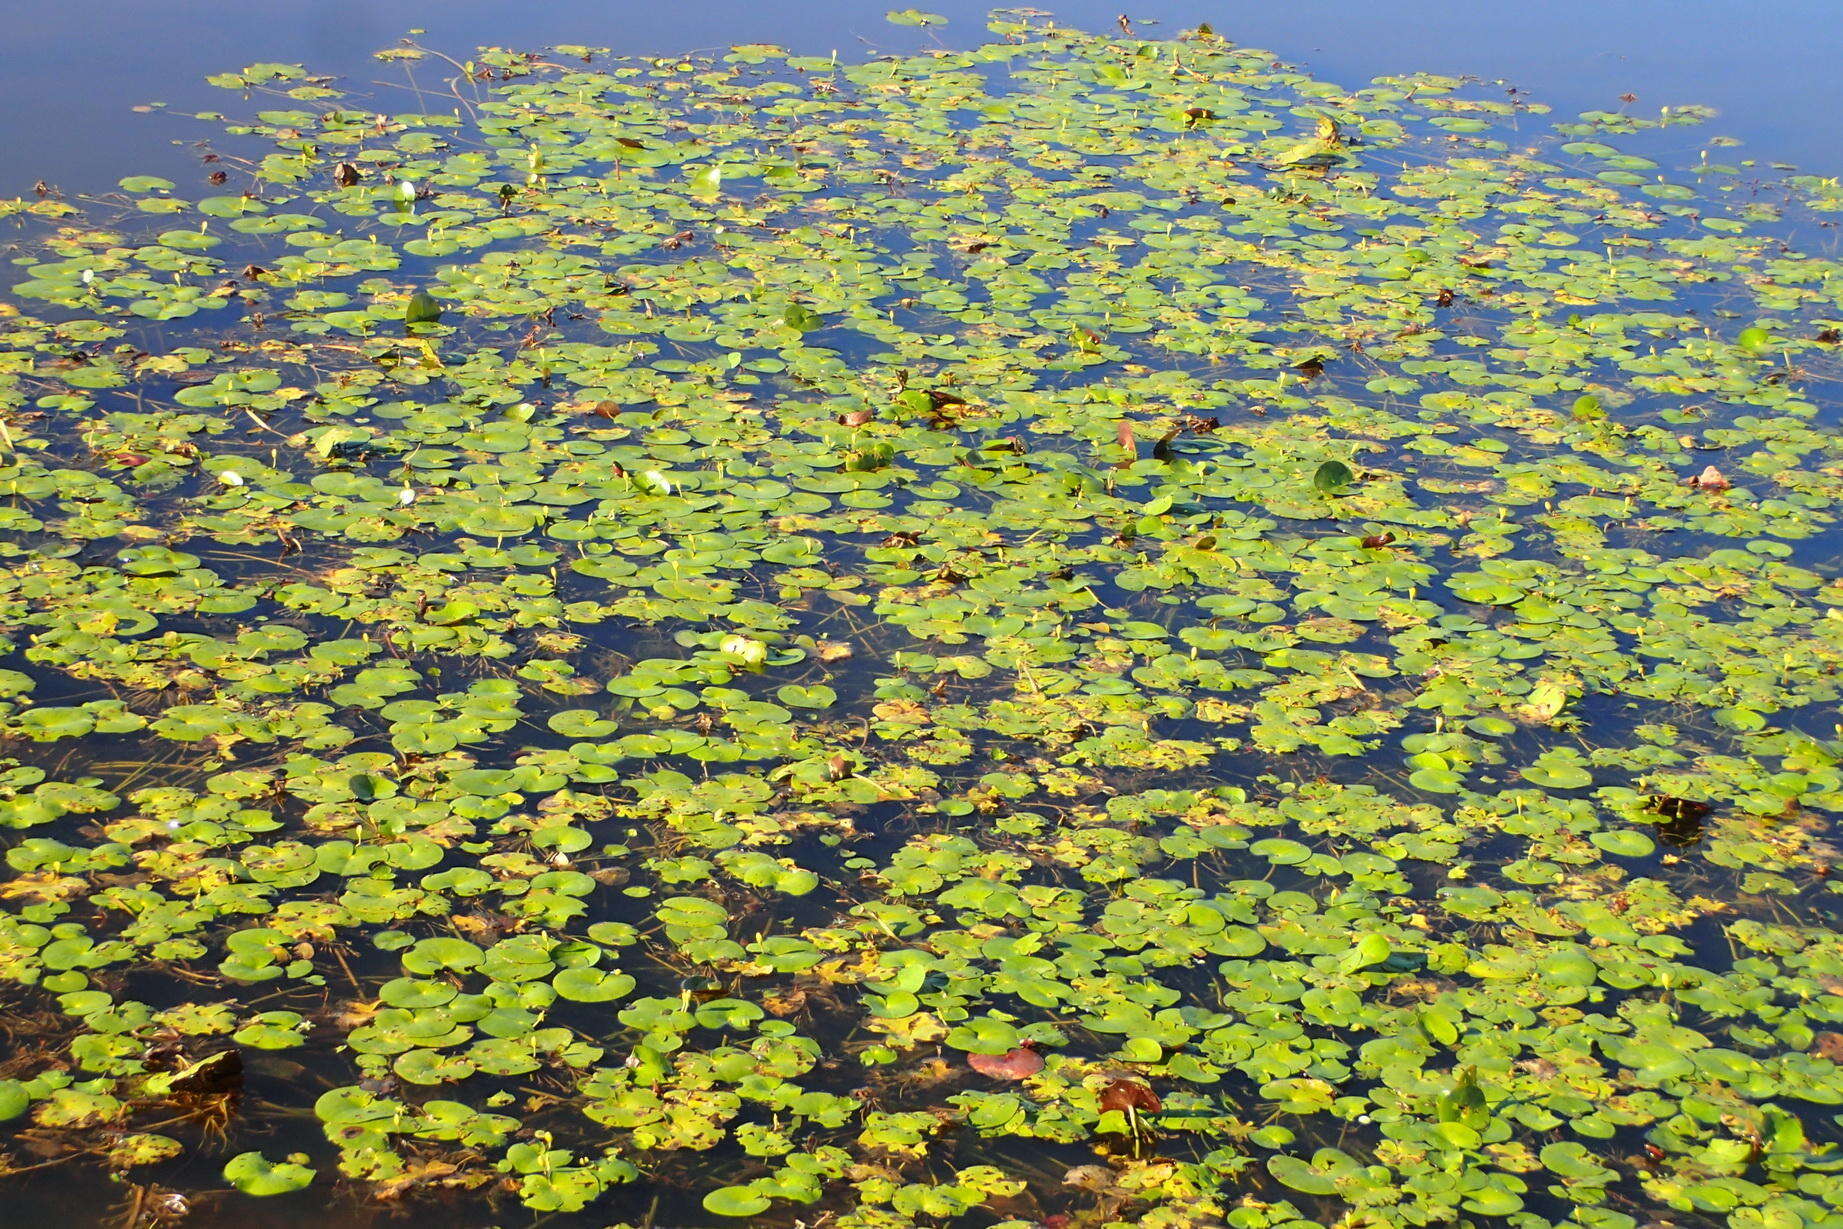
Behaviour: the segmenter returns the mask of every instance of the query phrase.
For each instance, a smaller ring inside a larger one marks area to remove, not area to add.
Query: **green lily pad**
[[[309,1186],[315,1178],[315,1170],[293,1159],[272,1163],[259,1152],[252,1151],[239,1154],[226,1163],[223,1169],[224,1178],[241,1193],[257,1196],[270,1196],[291,1193]]]

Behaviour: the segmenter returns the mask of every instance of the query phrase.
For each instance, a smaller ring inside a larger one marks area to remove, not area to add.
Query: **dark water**
[[[774,42],[802,52],[909,46],[930,36],[885,23],[886,3],[855,0],[684,0],[666,5],[649,0],[441,0],[4,0],[0,9],[6,59],[0,85],[0,195],[18,194],[42,179],[72,194],[105,190],[126,173],[184,173],[188,125],[131,110],[154,101],[188,112],[223,106],[225,96],[204,84],[204,75],[262,60],[294,62],[361,82],[390,76],[370,56],[416,28],[424,45],[463,53],[478,45],[533,47],[561,41],[608,46],[618,53],[671,53],[744,42]],[[1107,28],[1124,11],[1138,28],[1153,32],[1209,21],[1225,36],[1306,63],[1322,78],[1353,82],[1384,73],[1427,71],[1501,78],[1563,111],[1617,107],[1619,94],[1635,93],[1645,105],[1695,102],[1718,108],[1721,119],[1680,139],[1695,144],[1715,132],[1742,138],[1745,155],[1826,174],[1843,168],[1843,81],[1843,29],[1834,0],[1477,0],[1271,0],[1262,4],[1216,0],[1070,0],[1040,5],[1071,24]],[[933,35],[952,45],[980,41],[989,5],[981,0],[932,0],[922,6],[952,19]]]

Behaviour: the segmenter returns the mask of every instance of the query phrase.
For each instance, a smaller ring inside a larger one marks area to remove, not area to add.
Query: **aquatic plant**
[[[1831,186],[1713,159],[1675,175],[1633,150],[1707,118],[1694,107],[1551,122],[1527,97],[1424,74],[1344,90],[1201,28],[1169,41],[1086,34],[1001,12],[988,45],[837,60],[748,45],[708,59],[485,51],[463,64],[408,46],[386,56],[453,76],[407,113],[286,64],[228,72],[206,197],[139,175],[108,199],[0,203],[23,243],[0,315],[2,824],[0,955],[9,1043],[0,1095],[15,1183],[121,1175],[136,1219],[179,1193],[248,1220],[275,1201],[425,1201],[452,1223],[504,1223],[517,1207],[605,1223],[983,1224],[1825,1226],[1843,1215],[1843,964],[1831,871],[1838,792],[1838,262],[1806,250],[1842,201]]]

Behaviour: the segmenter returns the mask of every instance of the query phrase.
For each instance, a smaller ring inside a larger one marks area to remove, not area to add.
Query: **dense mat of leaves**
[[[0,312],[0,635],[4,1148],[17,1190],[49,1185],[72,1207],[193,1208],[241,1224],[290,1202],[343,1221],[407,1203],[457,1223],[710,1223],[1178,1225],[1825,1226],[1843,1217],[1843,956],[1830,871],[1839,794],[1838,263],[1799,250],[1843,199],[1819,180],[1755,184],[1717,143],[1680,176],[1629,150],[1704,118],[1694,109],[1552,121],[1527,100],[1424,75],[1338,89],[1202,29],[1164,43],[1082,34],[1000,14],[989,46],[840,62],[755,46],[683,61],[488,52],[459,66],[413,48],[424,106],[402,114],[287,64],[229,73],[209,197],[137,176],[110,200],[0,203],[21,238]]]

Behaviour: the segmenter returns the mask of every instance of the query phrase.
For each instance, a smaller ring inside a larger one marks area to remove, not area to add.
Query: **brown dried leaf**
[[[803,987],[795,986],[789,988],[785,993],[767,995],[761,1001],[762,1007],[772,1015],[783,1018],[797,1014],[805,1009],[810,993]]]
[[[880,720],[896,724],[913,725],[925,725],[931,723],[931,717],[926,708],[915,700],[901,699],[893,699],[878,703],[872,710],[873,715]]]

